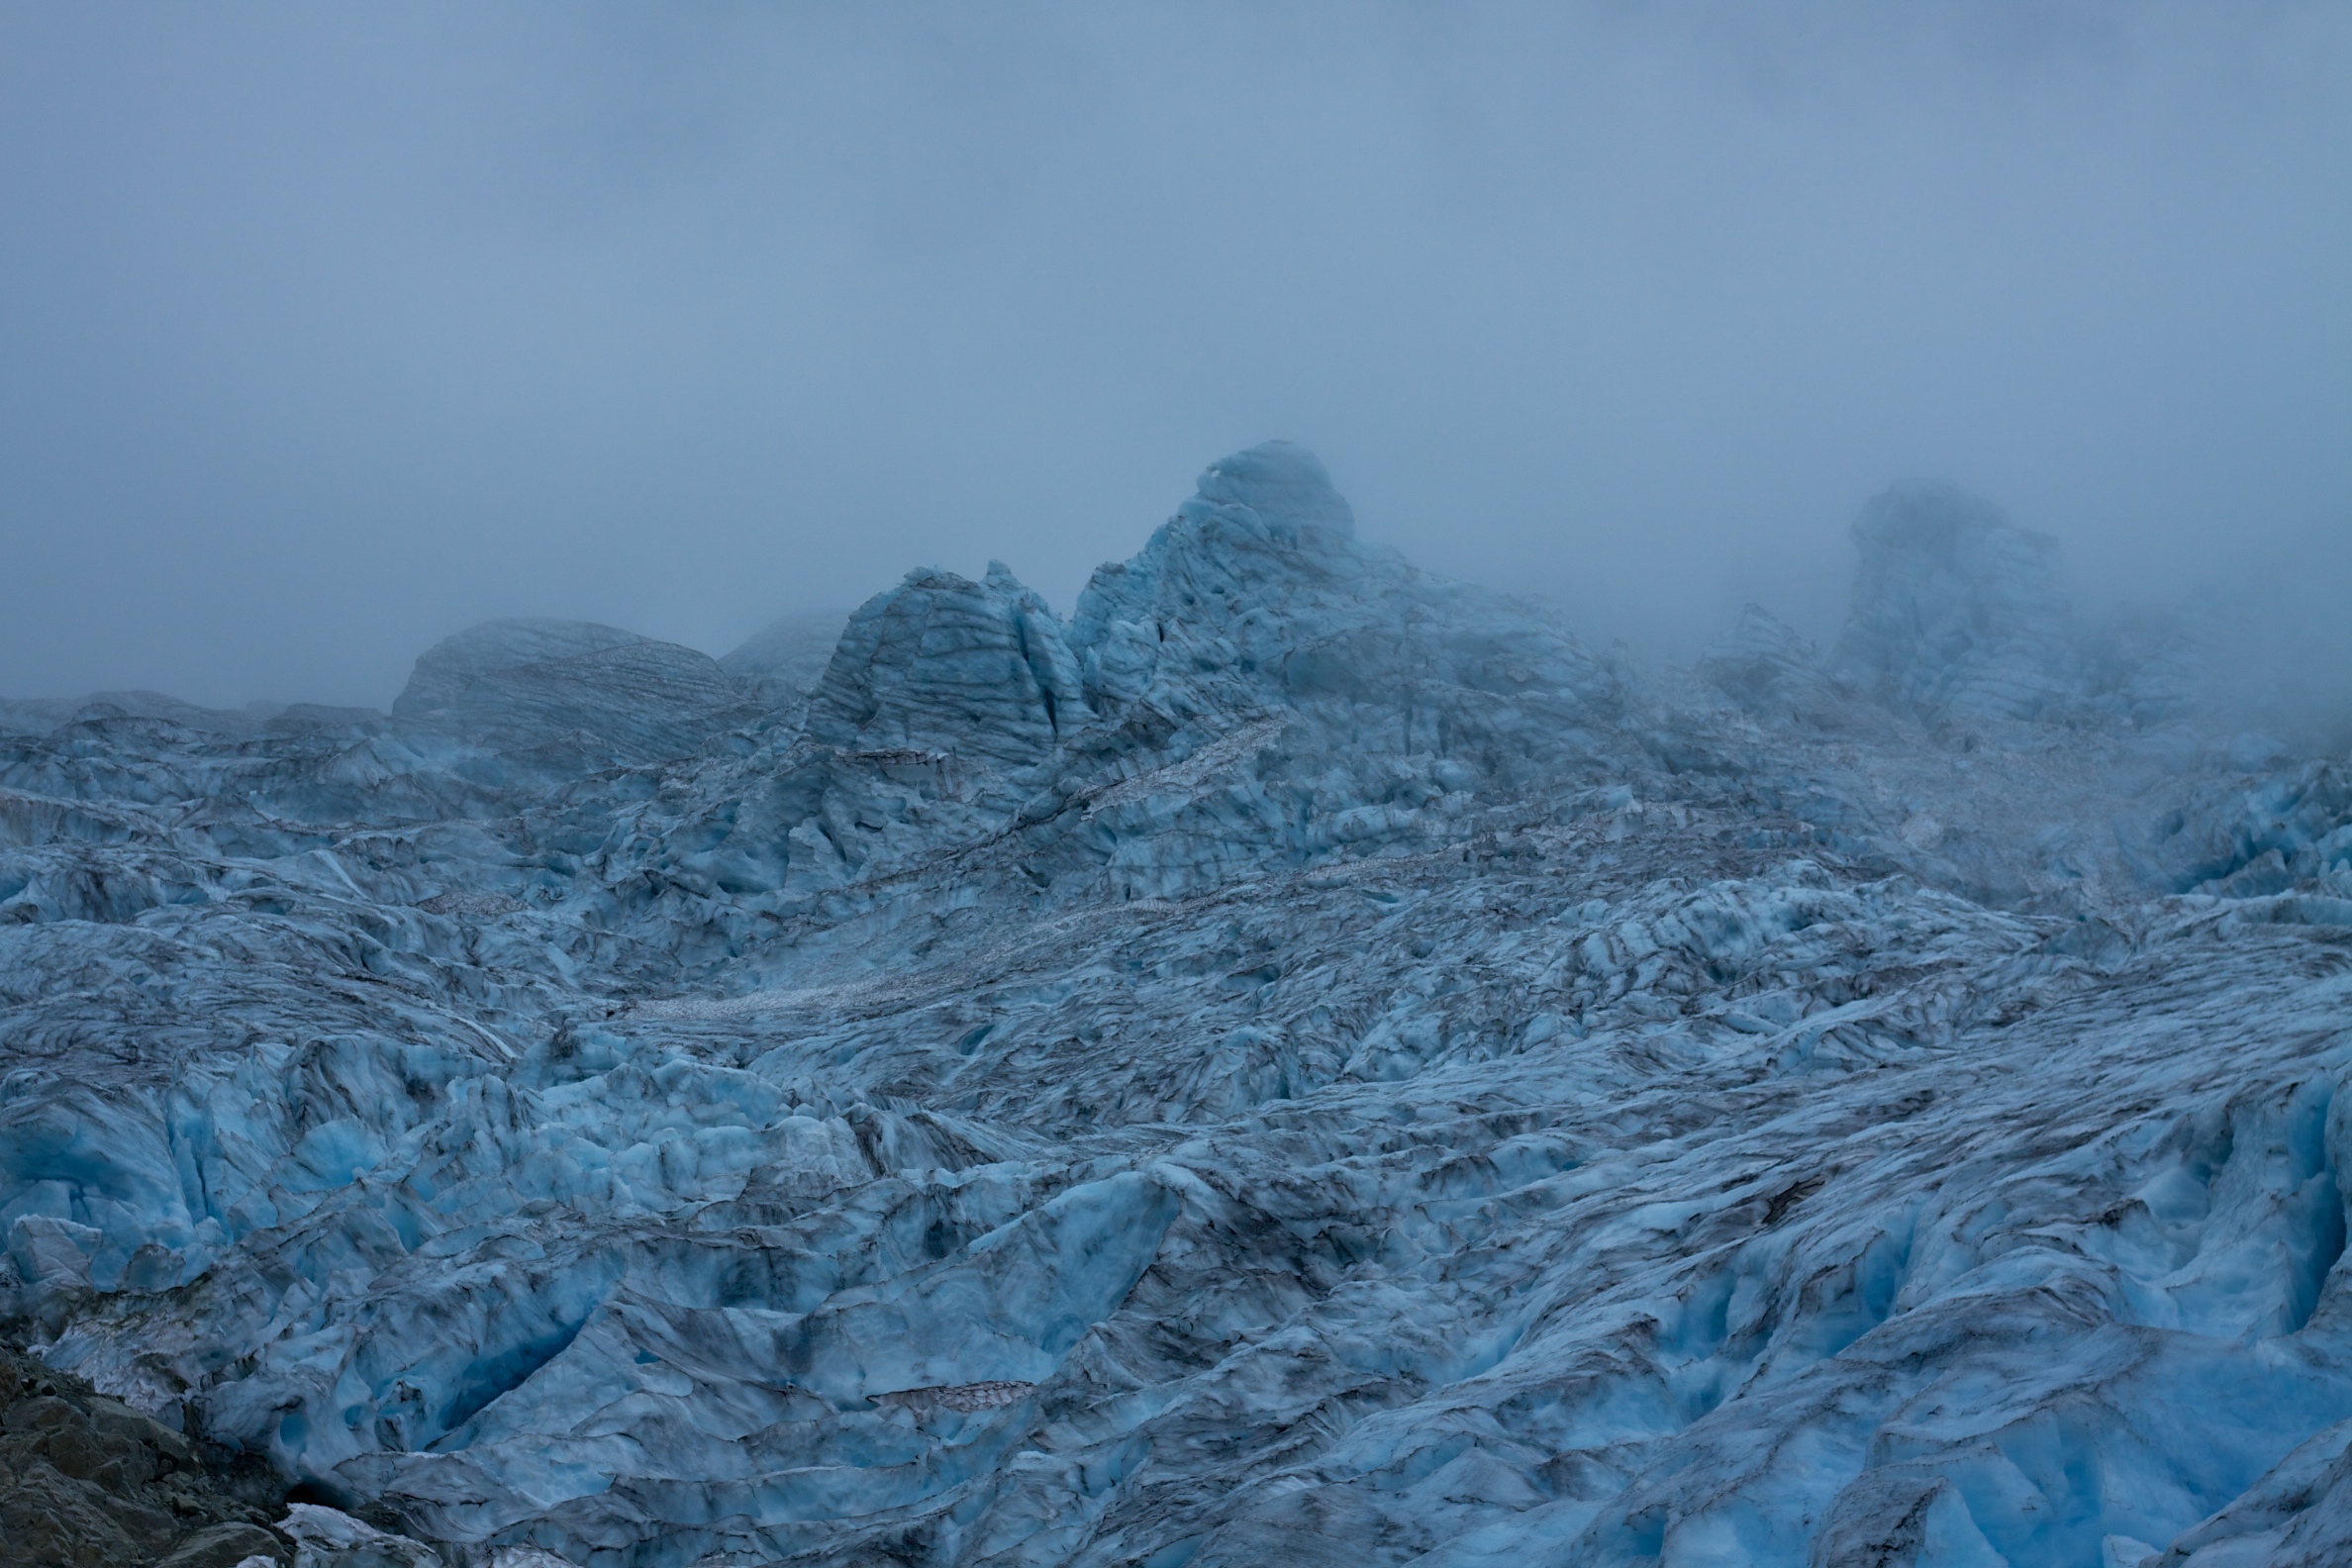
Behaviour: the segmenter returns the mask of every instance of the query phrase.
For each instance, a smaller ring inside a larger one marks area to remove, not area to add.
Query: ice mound
[[[956,752],[992,763],[1027,763],[1092,717],[1059,621],[1036,594],[1017,581],[1002,563],[993,563],[984,584],[938,570],[912,571],[901,585],[876,597],[853,614],[810,702],[806,733],[818,742],[849,749]]]
[[[392,710],[397,719],[447,730],[468,740],[513,752],[554,744],[576,749],[588,764],[644,762],[688,752],[709,735],[751,716],[745,694],[708,654],[597,624],[546,620],[509,620],[488,623],[450,637],[422,655]]]
[[[1920,714],[2025,718],[2060,707],[2081,688],[2081,673],[2072,644],[2071,611],[2058,576],[2056,540],[2012,527],[1994,504],[1945,482],[1913,480],[1894,485],[1866,505],[1853,528],[1860,560],[1848,618],[1832,658],[1835,667],[1882,701]]]
[[[1610,709],[1619,696],[1617,677],[1561,628],[1508,599],[1425,575],[1394,553],[1355,541],[1352,515],[1311,453],[1276,441],[1226,458],[1203,473],[1199,490],[1132,559],[1099,568],[1080,597],[1069,635],[1093,698],[1108,711],[1144,700],[1176,712],[1214,706],[1314,705],[1331,698],[1363,708],[1405,709],[1421,694],[1477,708],[1516,702],[1534,704],[1560,725]],[[1421,748],[1400,734],[1397,750]]]
[[[1275,440],[1233,454],[1208,467],[1199,480],[1198,499],[1187,506],[1197,510],[1228,506],[1248,510],[1276,539],[1295,544],[1316,542],[1320,534],[1349,540],[1355,533],[1352,509],[1334,487],[1324,466],[1310,450],[1291,442]]]
[[[592,623],[521,618],[488,622],[450,636],[419,655],[410,679],[391,708],[395,716],[416,717],[442,710],[456,704],[476,680],[522,667],[572,658],[650,640],[633,633]]]
[[[1357,542],[1319,463],[1297,447],[1267,446],[1224,461],[1135,557],[1098,569],[1067,625],[999,562],[982,582],[921,569],[852,615],[792,743],[713,783],[713,798],[664,834],[659,860],[668,886],[773,897],[775,914],[887,887],[909,867],[953,846],[1000,870],[1015,862],[1029,893],[1054,899],[1164,897],[1274,867],[1444,837],[1462,802],[1481,785],[1590,764],[1622,694],[1620,677],[1556,625],[1500,597],[1428,576],[1391,552]]]
[[[2352,1267],[2343,1262],[2352,1155],[2352,794],[2344,762],[2150,720],[2119,697],[2158,652],[2078,653],[2046,544],[1948,487],[1900,486],[1865,511],[1854,616],[1830,660],[1752,606],[1688,678],[1642,676],[1523,603],[1429,575],[1366,538],[1313,456],[1277,442],[1221,461],[1133,556],[1096,571],[1067,622],[1010,572],[918,571],[858,609],[816,661],[763,637],[726,665],[607,627],[502,622],[430,649],[391,720],[199,725],[166,711],[44,710],[0,734],[0,1323],[141,1410],[169,1413],[304,1491],[284,1527],[320,1562],[440,1556],[500,1565],[1373,1565],[2330,1561],[2352,1503]]]

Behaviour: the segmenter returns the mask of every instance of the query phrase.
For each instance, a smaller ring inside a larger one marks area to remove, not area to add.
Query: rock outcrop
[[[210,1466],[184,1432],[95,1392],[88,1383],[0,1343],[0,1558],[15,1568],[272,1568],[292,1560],[292,1541],[271,1526],[284,1487],[258,1466]]]

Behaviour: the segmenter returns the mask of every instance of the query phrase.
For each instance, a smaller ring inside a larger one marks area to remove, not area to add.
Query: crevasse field
[[[924,1566],[2219,1565],[2352,1563],[2352,1270],[2343,1265],[2352,1118],[2352,764],[2303,758],[2203,714],[2194,627],[2100,631],[2068,608],[2054,545],[1952,487],[1901,484],[1864,508],[1846,629],[1825,653],[1754,608],[1689,673],[1641,671],[1523,606],[1369,546],[1316,459],[1276,442],[1223,460],[1132,559],[1101,568],[1066,621],[1010,573],[913,572],[837,628],[782,627],[723,660],[596,625],[497,622],[430,648],[393,712],[212,713],[150,699],[0,706],[0,1314],[54,1366],[272,1464],[300,1499],[392,1519],[459,1564]]]

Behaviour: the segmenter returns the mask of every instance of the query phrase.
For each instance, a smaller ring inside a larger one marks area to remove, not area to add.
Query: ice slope
[[[1065,623],[1010,573],[916,572],[851,616],[805,709],[736,716],[693,664],[599,628],[493,630],[431,652],[393,717],[233,731],[115,711],[0,735],[0,1308],[101,1387],[268,1458],[315,1503],[380,1504],[468,1562],[529,1546],[577,1564],[2059,1564],[2340,1562],[2352,1533],[2352,1273],[2342,1265],[2352,1134],[2352,765],[2265,758],[2106,699],[2134,676],[2084,652],[2042,550],[1948,490],[1902,488],[1867,509],[1850,631],[1828,660],[1755,611],[1687,678],[1628,670],[1521,604],[1430,577],[1369,542],[1312,455],[1277,442],[1222,461],[1134,558],[1100,570]]]

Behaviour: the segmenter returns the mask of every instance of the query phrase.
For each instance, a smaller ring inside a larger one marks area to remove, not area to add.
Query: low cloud
[[[1214,455],[1276,435],[1321,450],[1373,537],[1441,571],[1553,597],[1588,635],[1686,659],[1754,598],[1816,638],[1833,635],[1853,566],[1846,529],[1862,499],[1904,474],[1949,476],[2061,539],[2083,604],[2206,602],[2233,629],[2244,699],[2324,715],[2341,688],[2352,499],[2352,19],[2335,5],[1976,4],[1920,10],[1795,2],[1757,7],[1209,7],[824,10],[402,7],[396,11],[19,9],[0,21],[0,197],[13,217],[0,259],[0,691],[23,696],[151,686],[203,701],[388,702],[427,643],[493,615],[583,617],[721,651],[786,611],[852,604],[918,563],[974,573],[1002,556],[1064,611],[1093,564],[1131,552]]]

